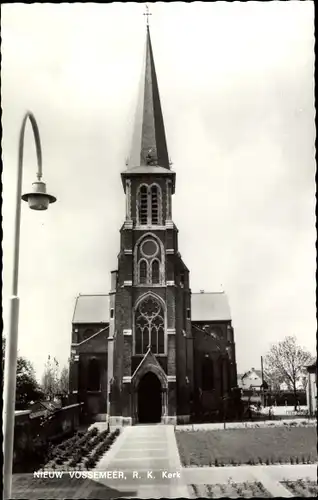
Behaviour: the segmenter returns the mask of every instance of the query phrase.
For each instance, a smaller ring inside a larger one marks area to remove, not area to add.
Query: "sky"
[[[177,178],[173,207],[173,219],[179,229],[179,250],[190,271],[191,291],[225,291],[229,299],[235,336],[238,372],[260,367],[260,357],[266,354],[272,344],[289,335],[296,335],[299,344],[314,353],[316,341],[315,267],[315,215],[314,2],[274,2],[150,3],[150,27],[169,152]],[[29,109],[34,113],[39,127],[43,153],[43,172],[48,191],[57,197],[57,202],[44,212],[30,211],[24,203],[22,209],[19,287],[20,306],[19,353],[31,360],[40,379],[48,354],[55,356],[63,367],[70,353],[71,323],[77,294],[109,293],[110,271],[117,268],[120,228],[125,218],[125,201],[120,176],[130,149],[134,116],[145,45],[145,5],[136,3],[84,4],[2,4],[2,60],[3,260],[3,306],[4,334],[8,327],[8,307],[11,290],[18,134],[24,113]],[[23,192],[29,191],[36,174],[35,146],[29,125],[25,135]]]

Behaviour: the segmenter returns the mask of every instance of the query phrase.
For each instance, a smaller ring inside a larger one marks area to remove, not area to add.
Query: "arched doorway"
[[[161,421],[162,407],[162,396],[161,385],[160,381],[156,375],[152,372],[147,372],[142,378],[139,383],[138,388],[138,419],[139,423],[157,423]]]

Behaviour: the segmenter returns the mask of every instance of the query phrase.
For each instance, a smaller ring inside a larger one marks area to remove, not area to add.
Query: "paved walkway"
[[[112,488],[116,487],[117,491],[121,491],[126,496],[136,496],[140,498],[173,498],[180,497],[189,498],[190,494],[183,481],[181,465],[174,432],[174,426],[160,425],[140,425],[124,428],[121,434],[112,447],[101,460],[94,470],[99,471],[117,471],[122,472],[124,478],[112,479],[98,479],[98,482]]]

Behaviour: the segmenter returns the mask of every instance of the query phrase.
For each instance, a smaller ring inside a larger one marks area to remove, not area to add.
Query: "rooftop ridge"
[[[89,296],[107,296],[110,294],[108,293],[90,293],[92,294],[84,293],[86,294],[79,293],[76,297],[76,298],[80,297]]]

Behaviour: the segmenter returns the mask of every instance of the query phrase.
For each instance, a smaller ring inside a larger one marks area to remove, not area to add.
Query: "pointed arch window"
[[[141,225],[146,225],[148,222],[148,190],[147,186],[142,185],[140,189],[139,196],[139,217],[140,221],[139,221]]]
[[[142,284],[146,284],[148,281],[148,264],[146,260],[145,259],[141,259],[139,263],[139,283]]]
[[[164,309],[160,302],[154,297],[148,295],[139,305],[135,314],[135,354],[145,354],[150,345],[153,353],[156,354],[164,354]]]
[[[207,356],[206,356],[203,361],[202,370],[202,390],[206,390],[206,391],[214,389],[214,364],[212,360]]]
[[[162,220],[162,200],[161,191],[160,187],[156,184],[150,185],[152,186],[142,185],[139,189],[137,200],[137,210],[138,218],[137,222],[141,225],[157,225],[161,224]]]
[[[151,223],[154,225],[159,224],[159,199],[158,186],[154,185],[151,188]]]
[[[89,361],[88,372],[88,388],[87,386],[88,391],[99,391],[100,389],[101,378],[100,373],[100,364],[98,359],[94,358]]]
[[[141,240],[137,242],[134,250],[135,282],[136,285],[160,285],[164,284],[164,260],[163,245],[160,240],[150,233]]]
[[[160,280],[160,268],[159,261],[156,259],[154,259],[151,264],[151,278],[152,284],[159,284]]]

